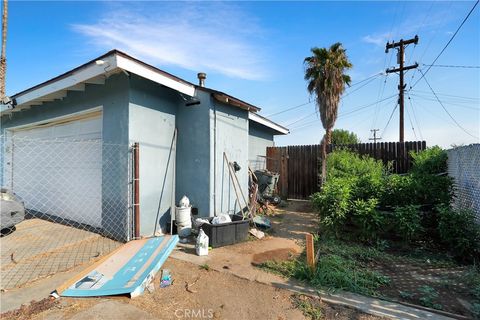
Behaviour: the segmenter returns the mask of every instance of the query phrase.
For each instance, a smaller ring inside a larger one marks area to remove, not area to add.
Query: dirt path
[[[199,257],[194,254],[193,244],[178,246],[162,268],[171,270],[174,281],[173,285],[167,288],[159,288],[159,278],[155,279],[155,291],[134,299],[124,297],[81,299],[63,298],[53,303],[50,302],[35,304],[16,312],[2,315],[2,319],[43,319],[47,320],[64,319],[80,320],[95,319],[236,319],[312,319],[322,314],[322,319],[380,319],[352,309],[328,304],[319,300],[296,294],[288,290],[265,284],[284,281],[281,277],[261,270],[251,264],[267,260],[286,259],[301,252],[305,232],[314,232],[316,224],[315,214],[310,211],[308,202],[292,202],[271,220],[274,232],[265,239],[245,242],[212,250],[207,257]],[[185,289],[188,282],[189,290]]]
[[[309,201],[296,200],[298,201],[289,201],[286,207],[277,209],[278,214],[271,218],[273,232],[272,235],[276,237],[294,240],[303,242],[305,238],[305,233],[315,233],[318,225],[318,216],[313,210]]]
[[[102,298],[81,299],[63,298],[56,303],[51,303],[46,308],[42,308],[43,304],[36,306],[38,310],[26,310],[22,313],[3,315],[2,319],[8,320],[19,319],[47,320],[62,319],[82,320],[99,319],[198,319],[223,319],[242,320],[267,319],[282,320],[309,319],[303,313],[304,309],[300,308],[294,302],[300,300],[314,306],[317,313],[321,312],[325,319],[352,319],[371,320],[379,318],[363,314],[349,308],[328,305],[318,300],[311,300],[302,296],[294,296],[290,291],[239,278],[232,275],[211,270],[204,270],[195,265],[170,258],[163,267],[171,270],[174,275],[174,281],[172,286],[165,288],[159,288],[159,279],[155,280],[155,291],[134,299],[123,297],[106,299]],[[185,287],[186,283],[190,284],[188,293]]]

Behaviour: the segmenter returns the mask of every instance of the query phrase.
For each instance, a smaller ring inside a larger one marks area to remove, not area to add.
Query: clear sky
[[[354,131],[365,142],[371,137],[370,129],[376,128],[384,141],[398,141],[398,107],[395,111],[398,78],[396,74],[379,74],[396,65],[395,50],[385,53],[386,41],[412,38],[416,33],[420,38],[418,46],[410,45],[406,50],[406,63],[418,62],[424,72],[449,40],[475,2],[444,1],[310,2],[205,2],[31,2],[9,1],[7,93],[11,95],[67,71],[112,49],[116,48],[185,79],[196,83],[196,72],[207,72],[206,86],[226,92],[262,108],[261,113],[290,128],[291,134],[276,138],[277,145],[318,143],[324,133],[306,89],[303,60],[314,46],[325,47],[337,42],[342,42],[354,67],[349,72],[352,78],[352,87],[347,90],[341,103],[336,127]],[[428,145],[448,146],[479,142],[480,130],[480,68],[432,67],[425,76],[450,116],[438,102],[419,71],[409,71],[406,76],[407,88],[419,81],[406,97],[405,130],[406,140],[426,140]],[[441,65],[480,66],[480,4],[435,64]]]

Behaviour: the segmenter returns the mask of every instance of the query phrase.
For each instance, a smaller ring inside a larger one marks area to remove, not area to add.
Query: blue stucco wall
[[[210,216],[210,162],[211,158],[210,151],[211,146],[210,139],[211,132],[209,115],[211,103],[210,93],[201,90],[197,90],[197,97],[202,104],[191,106],[185,106],[184,102],[179,105],[177,112],[177,126],[178,130],[177,153],[176,180],[176,195],[177,203],[183,195],[187,195],[192,205],[198,208],[199,216]]]
[[[26,110],[1,117],[1,133],[4,134],[5,130],[14,127],[47,120],[98,107],[102,107],[103,115],[102,114],[103,127],[102,131],[104,160],[102,164],[102,175],[110,178],[102,184],[102,225],[106,230],[107,234],[111,235],[120,240],[127,240],[128,198],[128,90],[129,85],[127,77],[123,74],[118,74],[110,77],[106,80],[104,85],[97,85],[87,84],[84,92],[68,90],[68,94],[64,99],[46,103],[40,106],[36,106]],[[0,161],[3,163],[3,149]],[[108,154],[109,161],[104,161]]]
[[[170,221],[170,210],[173,190],[172,185],[175,152],[172,141],[176,123],[176,115],[181,99],[178,93],[170,89],[139,77],[131,74],[130,83],[129,126],[129,142],[138,142],[140,146],[140,227],[141,236],[148,236],[153,235],[156,224],[159,232],[158,225],[165,233],[167,221]]]
[[[141,236],[152,235],[156,225],[165,231],[166,222],[170,220],[171,193],[175,191],[175,204],[184,195],[188,196],[193,206],[198,207],[200,216],[213,216],[215,212],[238,212],[239,206],[223,155],[225,151],[230,161],[237,161],[242,169],[237,173],[244,195],[248,198],[248,170],[249,160],[255,160],[256,154],[264,154],[266,146],[273,145],[273,132],[259,125],[249,123],[247,111],[217,102],[208,91],[199,89],[196,94],[201,103],[194,106],[185,107],[185,102],[178,92],[132,74],[128,77],[122,73],[107,78],[105,85],[87,85],[84,92],[69,91],[67,98],[14,114],[12,118],[2,116],[1,125],[2,132],[7,128],[45,120],[101,106],[103,110],[103,127],[104,155],[109,154],[108,161],[103,160],[102,171],[104,179],[102,185],[102,198],[106,223],[115,216],[114,221],[121,220],[123,224],[106,224],[110,232],[116,232],[121,240],[125,238],[129,216],[128,208],[128,171],[129,143],[140,142],[140,186]],[[175,127],[177,128],[176,169],[176,187],[172,190],[173,163],[171,144]]]
[[[236,195],[233,186],[223,154],[225,152],[230,162],[236,161],[242,169],[236,173],[242,190],[248,202],[248,111],[220,103],[212,99],[212,106],[210,110],[210,121],[211,131],[210,142],[212,146],[210,150],[212,160],[216,154],[216,161],[211,161],[210,169],[211,171],[210,177],[212,182],[210,186],[210,215],[214,215],[214,213],[236,213],[245,205],[239,191],[240,205],[236,202]],[[215,187],[213,183],[215,178]]]
[[[266,148],[274,146],[274,131],[269,128],[252,121],[249,121],[249,145],[248,149],[249,157],[249,164],[252,170],[262,169],[266,169],[266,159],[264,158],[266,155]]]

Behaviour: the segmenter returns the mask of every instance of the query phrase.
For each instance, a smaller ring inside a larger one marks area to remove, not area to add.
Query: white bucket
[[[176,207],[175,213],[175,217],[176,225],[179,226],[186,226],[191,227],[191,206],[187,207]]]

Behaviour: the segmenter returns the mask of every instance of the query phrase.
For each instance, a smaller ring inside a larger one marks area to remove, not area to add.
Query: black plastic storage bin
[[[232,222],[223,224],[211,225],[213,224],[204,223],[201,227],[205,233],[209,238],[209,246],[213,248],[229,245],[244,241],[246,240],[248,235],[249,229],[249,220],[243,220],[241,215],[231,215]],[[209,219],[210,222],[213,218]]]

